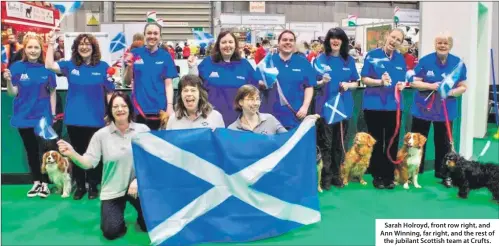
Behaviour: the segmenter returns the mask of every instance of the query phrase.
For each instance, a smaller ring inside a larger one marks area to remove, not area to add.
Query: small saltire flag
[[[139,134],[132,139],[132,146],[140,199],[147,228],[152,245],[185,245],[209,242],[245,242],[278,236],[303,226],[319,222],[321,217],[317,192],[316,149],[315,119],[306,118],[299,127],[289,132],[272,136],[222,129],[212,130],[208,128],[171,131],[155,131]]]
[[[147,18],[147,22],[149,23],[152,22],[156,22],[157,20],[156,11],[151,11],[146,13]]]
[[[267,54],[264,58],[264,59],[260,61],[257,65],[257,70],[261,73],[262,79],[268,88],[272,88],[274,83],[277,81],[277,77],[279,73],[278,69],[277,68],[273,66],[273,62],[272,57],[274,55],[269,52],[267,52]]]
[[[341,97],[341,93],[337,93],[337,95],[333,96],[330,100],[326,101],[324,105],[323,106],[323,110],[325,118],[325,119],[328,123],[329,124],[333,124],[344,120],[348,117],[345,114],[345,110],[344,103]]]
[[[36,135],[41,137],[42,139],[49,140],[53,140],[58,138],[58,136],[54,129],[51,126],[45,117],[42,117],[37,125],[35,126],[34,131]]]
[[[214,38],[210,33],[198,31],[193,31],[194,38],[197,43],[199,44],[203,43],[205,44],[209,44],[213,42],[214,42]]]
[[[447,98],[450,92],[454,86],[456,82],[460,81],[461,74],[464,68],[464,63],[462,59],[460,61],[453,70],[450,74],[444,76],[444,79],[440,85],[438,89],[438,91],[440,95],[443,99]]]
[[[72,13],[76,12],[76,10],[80,8],[82,4],[82,1],[68,1],[64,2],[50,1],[50,2],[53,6],[55,8],[62,14],[64,15],[68,15]]]
[[[8,63],[7,53],[6,49],[2,44],[1,47],[1,62],[4,63]]]
[[[125,36],[123,32],[120,32],[111,40],[110,45],[110,52],[113,53],[117,52],[121,50],[126,49],[126,41]]]

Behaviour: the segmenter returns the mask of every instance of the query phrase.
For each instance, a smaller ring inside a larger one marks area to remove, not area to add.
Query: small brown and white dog
[[[354,178],[358,178],[360,183],[364,185],[368,184],[363,180],[363,176],[368,169],[374,145],[375,145],[376,141],[370,134],[364,132],[360,132],[356,134],[353,145],[347,153],[346,152],[345,160],[341,168],[341,175],[344,185],[348,185],[349,181]]]
[[[160,125],[159,129],[164,129],[162,130],[166,129],[167,123],[169,119],[170,116],[169,115],[166,111],[162,110],[161,109],[159,115],[160,121]]]
[[[56,193],[62,193],[62,197],[69,197],[72,190],[71,169],[71,164],[68,158],[62,156],[59,152],[55,151],[48,151],[43,155],[42,162],[41,173],[43,174],[47,173],[50,180],[55,185],[57,189]]]
[[[397,162],[402,162],[395,166],[394,177],[395,175],[395,184],[403,184],[403,189],[409,189],[409,179],[412,179],[415,188],[422,188],[418,183],[418,175],[423,151],[427,138],[421,134],[417,133],[409,132],[404,136],[404,140],[402,148],[398,151],[397,156]]]

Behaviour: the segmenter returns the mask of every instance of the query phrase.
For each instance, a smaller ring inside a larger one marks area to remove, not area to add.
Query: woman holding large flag
[[[359,75],[356,69],[355,61],[348,53],[348,38],[345,32],[340,28],[333,28],[327,32],[324,43],[325,52],[314,59],[314,67],[323,78],[318,82],[319,89],[316,96],[315,113],[320,114],[321,118],[318,122],[318,144],[321,150],[324,168],[322,174],[321,185],[323,189],[329,190],[331,185],[339,187],[344,187],[340,177],[340,167],[344,154],[344,143],[348,124],[348,120],[352,117],[354,104],[353,98],[351,90],[358,87]]]
[[[174,96],[173,81],[178,75],[173,59],[167,51],[159,47],[159,42],[161,38],[161,25],[155,22],[151,22],[146,24],[144,28],[145,46],[131,50],[130,52],[126,54],[127,67],[124,78],[125,81],[128,85],[133,80],[133,87],[132,99],[137,115],[137,122],[146,124],[153,130],[159,129],[160,123],[159,114],[161,110],[166,110],[169,115],[174,115],[173,102]]]
[[[236,95],[237,91],[242,85],[249,84],[257,85],[259,80],[255,70],[251,64],[245,59],[241,57],[239,50],[239,44],[234,34],[228,31],[224,31],[219,34],[216,41],[210,56],[204,58],[198,66],[195,58],[191,56],[188,62],[189,70],[189,74],[197,75],[203,80],[204,86],[208,92],[208,101],[212,104],[214,108],[222,114],[225,122],[233,122],[237,119],[238,114],[233,107],[233,99]]]
[[[406,77],[406,66],[404,58],[396,49],[401,45],[404,39],[404,34],[402,30],[398,29],[394,29],[387,34],[384,46],[368,52],[361,72],[362,82],[368,86],[364,91],[363,104],[363,111],[369,134],[377,140],[373,150],[372,157],[370,161],[370,172],[373,177],[373,185],[379,189],[394,189],[394,165],[388,157],[388,152],[392,160],[395,160],[397,155],[399,133],[396,127],[398,122],[400,122],[400,115],[397,119],[397,103],[403,110],[403,105],[402,96],[400,91],[404,89]],[[400,95],[398,103],[395,95]]]
[[[451,141],[450,137],[452,126],[452,122],[457,118],[458,114],[457,97],[461,96],[467,89],[466,83],[467,73],[466,67],[460,58],[450,54],[453,44],[453,38],[448,34],[440,34],[435,39],[435,52],[428,54],[421,59],[415,69],[415,77],[411,87],[416,88],[412,110],[413,119],[412,124],[412,132],[417,132],[427,137],[431,125],[433,124],[434,133],[435,155],[435,177],[442,179],[442,183],[447,187],[451,187],[451,181],[442,164],[445,154],[451,151]],[[449,91],[439,89],[442,82],[451,82]],[[424,172],[424,163],[426,148],[423,148],[423,156],[421,161],[420,172]],[[446,117],[446,113],[449,121],[449,130],[446,126]],[[442,95],[447,97],[443,99]]]
[[[317,85],[317,76],[310,63],[304,56],[295,54],[296,48],[296,36],[291,30],[285,30],[278,37],[278,53],[269,54],[259,63],[257,71],[263,73],[266,86],[270,89],[268,100],[262,108],[261,112],[273,114],[288,130],[297,126],[301,121],[309,112],[310,106],[313,96],[313,86]],[[273,76],[267,76],[267,72],[277,74],[277,77]]]
[[[24,144],[34,184],[27,194],[28,198],[38,196],[44,198],[50,194],[48,187],[48,179],[47,175],[42,175],[41,170],[41,158],[44,151],[41,138],[36,135],[34,130],[44,116],[47,122],[51,123],[56,111],[56,75],[51,71],[47,70],[44,66],[43,42],[41,37],[35,34],[26,34],[23,40],[23,48],[22,60],[12,64],[9,69],[5,70],[3,76],[7,83],[7,93],[15,98],[13,104],[13,114],[11,120],[11,126],[17,128]]]
[[[47,54],[45,58],[45,67],[68,78],[68,90],[64,113],[64,122],[67,127],[69,138],[78,153],[85,153],[91,138],[96,131],[105,125],[104,119],[106,102],[110,95],[114,90],[114,84],[107,79],[107,70],[110,66],[105,62],[101,60],[101,54],[99,45],[96,37],[90,34],[81,34],[76,37],[71,48],[72,52],[70,60],[65,61],[54,62],[54,55],[55,35],[50,32],[49,37],[50,41],[47,50]],[[96,199],[98,195],[97,186],[101,180],[102,167],[86,171],[76,166],[73,170],[73,177],[76,183],[76,190],[74,194],[74,199],[79,201],[87,191],[85,181],[89,183],[88,194],[88,199]]]

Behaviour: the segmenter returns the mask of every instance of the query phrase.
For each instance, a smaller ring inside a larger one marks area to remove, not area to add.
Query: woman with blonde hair
[[[451,89],[447,98],[443,100],[437,91],[445,76],[451,74],[454,69],[459,69],[460,58],[450,53],[453,46],[453,39],[449,34],[443,33],[434,38],[435,51],[423,57],[419,62],[415,69],[415,75],[414,82],[410,85],[418,90],[414,92],[414,101],[412,107],[412,132],[417,132],[427,137],[431,126],[433,124],[434,133],[435,155],[435,177],[442,179],[442,183],[447,187],[451,187],[451,180],[442,164],[445,154],[451,150],[451,144],[447,132],[445,120],[444,102],[447,110],[449,122],[452,130],[452,123],[458,116],[458,107],[457,98],[461,96],[466,91],[467,87],[466,83],[467,75],[466,67],[463,63],[458,80]],[[424,163],[426,148],[423,148],[423,156],[421,160],[420,173],[424,171]]]
[[[43,117],[51,123],[56,112],[56,77],[55,73],[45,68],[44,63],[43,41],[41,37],[35,34],[28,33],[23,40],[23,52],[21,60],[12,64],[9,69],[4,70],[4,78],[7,82],[7,92],[10,96],[14,96],[13,114],[11,120],[11,126],[17,128],[24,144],[34,184],[27,194],[28,198],[38,196],[44,198],[50,194],[48,187],[48,177],[41,173],[41,158],[44,152],[42,139],[35,134],[34,129]]]

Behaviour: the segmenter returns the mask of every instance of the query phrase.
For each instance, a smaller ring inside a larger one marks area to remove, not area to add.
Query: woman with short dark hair
[[[59,140],[58,143],[60,153],[68,157],[77,166],[83,169],[95,169],[102,157],[104,169],[101,191],[100,193],[101,205],[101,229],[105,238],[112,240],[123,236],[127,230],[124,219],[124,213],[127,200],[137,210],[138,216],[137,222],[143,231],[147,231],[138,196],[137,189],[137,181],[135,177],[134,163],[132,149],[131,140],[136,134],[150,131],[147,125],[133,122],[134,109],[129,96],[122,92],[116,92],[111,97],[107,109],[107,114],[112,123],[98,130],[92,137],[88,148],[84,154],[80,155],[70,144],[63,140]]]
[[[68,78],[68,89],[64,113],[64,123],[67,127],[68,135],[71,142],[78,153],[85,153],[92,135],[98,130],[105,125],[105,113],[106,102],[115,88],[113,83],[107,79],[107,70],[109,66],[105,61],[101,61],[101,54],[99,44],[95,36],[88,34],[81,34],[76,37],[71,48],[72,52],[71,59],[67,61],[63,60],[58,62],[54,62],[54,55],[55,35],[50,32],[49,37],[50,41],[47,50],[47,54],[45,58],[45,67]],[[95,169],[87,171],[77,167],[73,169],[73,177],[76,183],[76,190],[73,197],[76,200],[80,200],[87,191],[85,184],[87,181],[89,185],[88,192],[88,199],[94,199],[98,197],[97,185],[100,184],[102,169]]]

